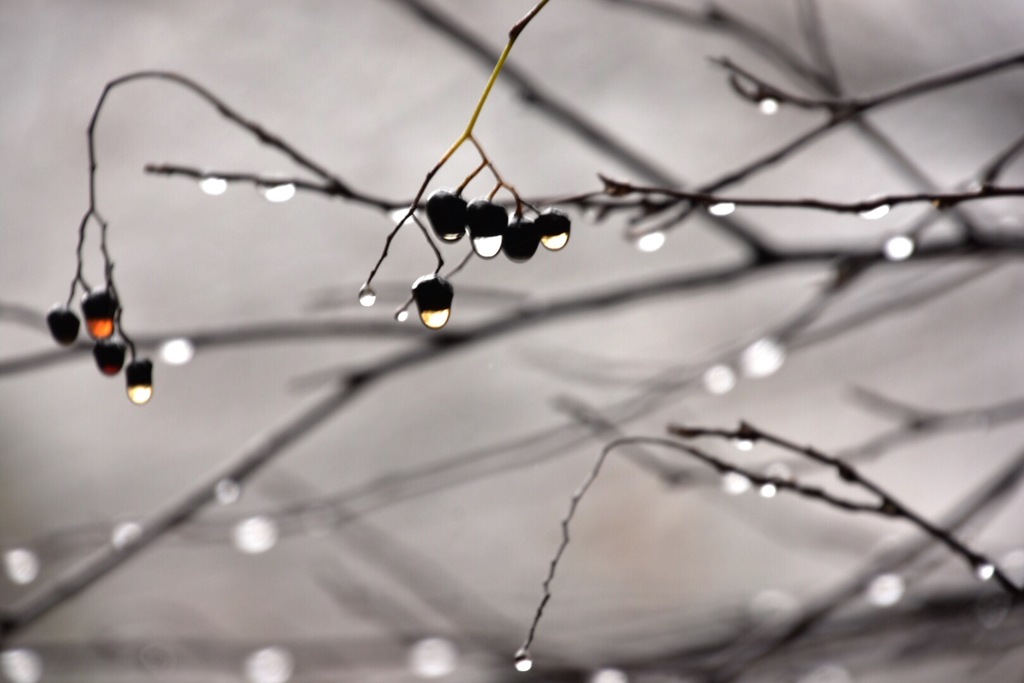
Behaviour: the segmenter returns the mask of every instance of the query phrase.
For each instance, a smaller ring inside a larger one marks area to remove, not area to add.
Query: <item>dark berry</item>
[[[71,344],[76,340],[80,326],[79,318],[71,311],[61,304],[56,304],[51,308],[46,317],[46,321],[52,336],[59,344],[66,346]]]
[[[119,373],[124,364],[126,349],[124,344],[120,341],[102,340],[96,343],[93,349],[94,358],[98,367],[102,373],[109,376],[113,376]]]
[[[116,297],[105,289],[99,288],[86,293],[82,301],[82,311],[85,318],[87,330],[93,338],[99,340],[109,338],[114,333],[115,321],[119,305]]]
[[[503,234],[508,223],[508,213],[504,207],[487,199],[479,198],[469,203],[466,214],[467,227],[472,238],[489,237],[497,237]]]
[[[568,242],[571,226],[571,221],[566,213],[558,209],[551,208],[544,211],[536,220],[536,224],[540,233],[540,242],[548,249],[554,251],[562,249]]]
[[[539,246],[541,236],[535,222],[518,215],[509,223],[503,236],[502,249],[509,260],[516,262],[524,262],[533,257]]]
[[[426,206],[427,215],[431,226],[440,240],[447,242],[455,242],[462,238],[466,231],[466,223],[467,203],[462,197],[446,189],[438,189],[431,194],[427,201]]]

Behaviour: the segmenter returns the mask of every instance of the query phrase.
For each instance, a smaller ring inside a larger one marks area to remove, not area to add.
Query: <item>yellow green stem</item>
[[[496,81],[501,73],[514,44],[525,25],[546,5],[549,0],[541,0],[521,21],[516,24],[510,32],[508,42],[499,57],[465,129],[461,135],[441,159],[442,164],[468,139],[472,136],[475,126]]]

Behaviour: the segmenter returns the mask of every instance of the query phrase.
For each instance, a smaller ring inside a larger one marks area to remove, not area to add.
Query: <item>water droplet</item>
[[[439,329],[445,326],[449,320],[451,309],[444,309],[435,311],[425,310],[420,313],[421,320],[425,326],[431,329]]]
[[[733,444],[738,450],[743,451],[750,451],[755,447],[755,442],[750,439],[738,438],[733,440]]]
[[[758,108],[761,113],[765,115],[773,115],[779,111],[780,105],[776,99],[769,97],[764,97],[758,101]]]
[[[245,674],[250,683],[286,683],[292,676],[294,669],[294,659],[291,653],[287,649],[279,647],[268,647],[253,652],[245,659]]]
[[[543,235],[540,240],[542,245],[549,250],[554,251],[558,251],[565,247],[569,240],[569,233],[562,233],[555,235]]]
[[[983,563],[976,566],[975,573],[977,578],[982,581],[988,581],[995,575],[996,567],[990,563]]]
[[[776,485],[771,483],[764,483],[759,489],[759,493],[761,497],[768,499],[775,497],[777,495],[778,489]]]
[[[140,537],[143,530],[141,525],[135,522],[125,522],[115,525],[111,534],[111,543],[114,548],[118,550],[123,550],[137,541]]]
[[[722,475],[721,483],[722,489],[725,493],[732,495],[739,495],[751,489],[752,483],[750,479],[741,473],[734,471],[729,471]]]
[[[661,231],[654,231],[638,236],[635,242],[637,249],[646,253],[652,253],[661,249],[665,243],[666,239],[665,233]]]
[[[904,235],[898,235],[890,237],[884,244],[883,251],[884,255],[887,260],[896,262],[908,259],[913,253],[915,249],[915,244],[912,238]]]
[[[399,309],[395,314],[395,320],[398,322],[403,322],[407,321],[409,316],[409,312],[407,308]]]
[[[228,184],[226,180],[218,177],[206,177],[199,181],[199,186],[202,192],[208,195],[217,196],[224,194],[228,188]]]
[[[861,212],[859,214],[860,217],[867,220],[876,220],[885,217],[890,211],[890,206],[887,204],[879,204],[879,205]]]
[[[233,540],[237,549],[248,554],[259,554],[268,551],[276,544],[278,537],[278,531],[276,523],[270,518],[262,516],[254,516],[239,522],[235,527],[233,533]]]
[[[183,338],[178,338],[165,341],[159,348],[159,354],[161,359],[166,363],[172,365],[181,365],[186,364],[193,359],[195,352],[195,348],[193,344],[189,339]]]
[[[847,670],[839,666],[832,664],[825,664],[815,668],[800,678],[797,683],[852,683],[852,678]]]
[[[703,373],[702,380],[704,388],[711,394],[716,395],[722,395],[728,393],[733,390],[736,385],[736,375],[732,368],[727,365],[720,365],[711,366]]]
[[[413,673],[422,678],[437,678],[445,676],[453,672],[458,664],[458,651],[452,642],[443,638],[425,638],[414,643],[409,653],[409,666]]]
[[[390,213],[390,217],[393,222],[397,224],[402,221],[409,212],[409,208],[407,207],[394,210]]]
[[[373,306],[376,300],[376,292],[370,287],[368,283],[364,283],[358,293],[358,300],[361,306],[365,307],[369,307]]]
[[[240,484],[232,479],[222,479],[216,484],[214,493],[217,501],[220,505],[229,505],[238,501],[241,495],[242,491]]]
[[[35,651],[25,648],[16,648],[3,651],[0,655],[0,670],[10,683],[36,683],[41,679],[42,669],[42,660]]]
[[[880,575],[874,578],[867,587],[867,599],[874,605],[880,607],[889,607],[899,602],[905,593],[905,583],[901,575],[888,573]]]
[[[792,470],[786,463],[778,462],[769,464],[765,471],[765,476],[784,481],[788,481],[792,480]]]
[[[521,649],[515,654],[514,665],[517,671],[522,672],[528,672],[533,667],[533,662],[529,655],[529,653],[523,649]]]
[[[476,237],[472,238],[472,246],[477,255],[485,259],[493,258],[501,251],[502,239],[501,235],[491,236]]]
[[[708,208],[709,213],[715,216],[727,216],[731,214],[735,211],[736,205],[732,202],[719,202],[710,205]]]
[[[786,354],[784,347],[776,340],[772,338],[763,338],[753,343],[741,353],[741,365],[744,375],[751,378],[762,378],[770,376],[779,370],[785,362]]]
[[[283,183],[278,185],[266,186],[261,186],[260,190],[266,200],[272,203],[280,203],[287,202],[295,196],[296,192],[295,184],[290,183]]]
[[[776,589],[766,589],[757,593],[751,600],[749,607],[752,618],[761,623],[777,624],[785,621],[794,615],[798,609],[797,601],[789,594]]]
[[[589,683],[629,683],[629,679],[625,672],[619,669],[611,668],[603,668],[594,672],[589,679]]]
[[[4,565],[6,574],[12,583],[19,585],[26,585],[33,582],[39,575],[40,565],[37,555],[32,551],[26,548],[15,548],[4,552]]]

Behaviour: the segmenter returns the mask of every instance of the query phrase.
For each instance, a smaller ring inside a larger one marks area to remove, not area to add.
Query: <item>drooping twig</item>
[[[904,519],[914,525],[964,559],[983,581],[994,577],[1007,593],[1015,596],[1024,595],[1024,588],[1017,586],[986,556],[968,547],[949,532],[930,522],[897,500],[876,483],[865,477],[849,464],[810,447],[803,447],[744,423],[737,430],[728,430],[669,426],[669,433],[684,439],[704,437],[752,441],[762,440],[821,464],[834,468],[843,481],[862,488],[878,498],[878,502],[865,503],[833,494],[819,487],[805,485],[794,479],[761,474],[729,462],[682,442],[656,437],[626,437],[614,440],[604,448],[581,484],[571,497],[568,511],[561,521],[561,540],[548,566],[548,570],[542,584],[542,595],[520,649],[520,653],[528,653],[547,605],[553,596],[551,588],[559,563],[571,541],[570,526],[582,499],[598,477],[607,458],[616,450],[635,445],[662,448],[688,456],[724,475],[734,473],[741,475],[757,487],[771,487],[772,496],[777,491],[788,491],[847,512],[861,512]]]
[[[98,166],[96,150],[96,131],[100,116],[108,96],[116,89],[128,84],[143,81],[159,81],[172,83],[185,88],[215,108],[220,115],[254,135],[261,143],[279,151],[301,167],[311,172],[324,181],[335,191],[345,196],[353,196],[347,185],[321,165],[278,136],[265,130],[261,125],[243,116],[206,88],[189,78],[175,72],[151,70],[130,73],[109,81],[104,87],[93,110],[87,130],[88,156],[88,206],[79,224],[76,251],[77,265],[68,296],[67,306],[71,305],[76,289],[80,285],[88,291],[90,287],[83,274],[84,260],[83,249],[89,224],[94,221],[100,226],[100,248],[104,263],[105,287],[116,297],[117,291],[113,276],[114,263],[108,247],[108,225],[99,211],[96,188],[96,177]],[[136,346],[133,340],[125,331],[121,323],[121,310],[115,314],[116,327],[130,348],[133,362],[136,354]]]

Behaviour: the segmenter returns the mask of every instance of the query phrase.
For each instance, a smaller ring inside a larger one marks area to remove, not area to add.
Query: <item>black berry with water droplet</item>
[[[96,343],[93,349],[94,358],[98,367],[103,374],[109,376],[117,375],[123,367],[126,353],[126,347],[122,342],[114,340],[101,340]]]
[[[534,256],[540,243],[541,236],[535,222],[521,216],[516,216],[507,226],[503,236],[502,249],[508,259],[515,262],[525,262]]]
[[[571,221],[566,213],[558,209],[551,208],[544,211],[535,221],[539,231],[541,243],[548,249],[554,251],[562,249],[568,241],[571,228]]]
[[[469,203],[466,214],[466,222],[471,238],[501,236],[508,224],[508,214],[506,209],[501,205],[486,199],[478,198]]]
[[[82,301],[82,311],[85,318],[87,331],[95,339],[107,339],[114,333],[115,321],[119,306],[118,300],[112,293],[100,287],[85,294]]]
[[[435,274],[430,274],[417,279],[412,286],[412,293],[422,321],[425,326],[431,329],[440,329],[447,324],[454,295],[454,290],[451,284],[444,278]]]
[[[47,324],[53,338],[60,344],[66,346],[71,344],[76,340],[80,326],[80,320],[74,313],[61,304],[57,304],[48,311],[46,319]]]
[[[447,189],[438,189],[431,194],[427,201],[426,206],[427,215],[432,228],[440,240],[447,242],[455,242],[462,238],[466,231],[466,225],[467,203],[461,196]]]

